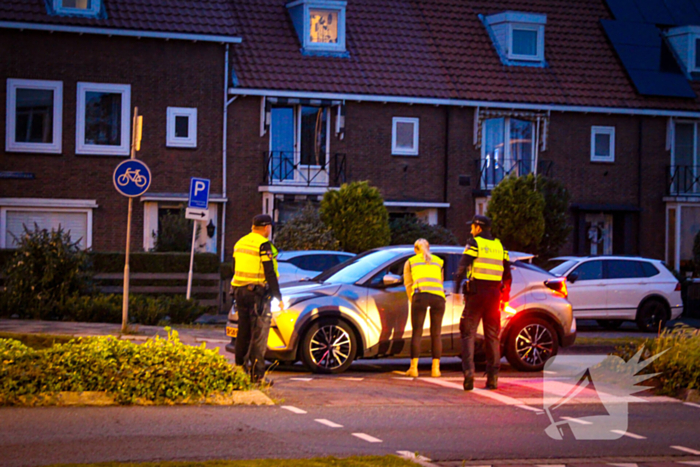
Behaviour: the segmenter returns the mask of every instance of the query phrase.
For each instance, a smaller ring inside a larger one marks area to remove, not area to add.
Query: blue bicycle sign
[[[123,195],[129,197],[135,197],[140,196],[148,190],[151,182],[151,174],[150,170],[146,164],[136,159],[129,159],[119,164],[115,170],[113,176],[114,187]]]

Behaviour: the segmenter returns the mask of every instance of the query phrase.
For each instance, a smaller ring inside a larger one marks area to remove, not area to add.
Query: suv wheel
[[[644,332],[657,332],[664,327],[668,318],[668,312],[665,304],[659,300],[655,299],[651,299],[643,303],[640,307],[637,313],[636,322],[639,329]]]
[[[326,318],[314,322],[305,332],[300,351],[302,360],[308,369],[315,373],[341,373],[348,369],[357,354],[357,339],[354,332],[348,324],[341,320],[334,318]]]
[[[508,361],[513,367],[521,371],[539,371],[543,369],[546,361],[558,353],[558,337],[551,324],[541,318],[521,319],[514,324],[506,339],[505,348],[505,354]]]

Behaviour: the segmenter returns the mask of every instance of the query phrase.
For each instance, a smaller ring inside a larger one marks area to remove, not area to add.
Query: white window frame
[[[511,120],[519,118],[516,116],[507,116],[505,117],[492,117],[495,119],[500,118],[504,118],[503,129],[503,150],[501,160],[499,163],[504,169],[507,167],[512,170],[512,165],[508,166],[505,164],[515,164],[512,154],[511,135]],[[530,121],[533,127],[533,136],[531,144],[531,152],[532,156],[531,163],[531,173],[537,173],[536,166],[539,156],[537,138],[537,127],[535,122]],[[482,131],[480,165],[487,161],[486,148],[484,143],[486,136],[482,126]],[[497,185],[490,184],[482,185],[483,179],[480,178],[478,186],[482,189],[491,190]],[[492,118],[488,118],[483,120],[484,122]],[[487,163],[493,164],[494,160]],[[485,205],[488,204],[488,199]]]
[[[540,25],[523,23],[508,23],[508,40],[507,58],[511,60],[527,61],[540,62],[544,61],[544,25]],[[513,31],[518,30],[534,31],[537,33],[536,46],[536,55],[525,55],[513,53],[514,36]]]
[[[96,200],[53,199],[33,198],[0,198],[0,249],[8,248],[7,229],[7,211],[36,211],[77,212],[86,214],[86,236],[84,244],[86,250],[92,247],[93,237],[93,210],[98,207]]]
[[[343,0],[297,0],[285,5],[289,9],[303,4],[303,47],[305,51],[334,52],[342,53],[346,51],[346,7],[347,1]],[[309,41],[310,31],[310,10],[315,10],[338,11],[338,39],[337,43],[317,43]]]
[[[97,17],[99,14],[101,8],[102,0],[91,0],[91,5],[89,9],[72,8],[63,6],[63,0],[53,0],[53,8],[56,14],[61,15],[71,16],[92,17]]]
[[[591,162],[604,162],[611,163],[615,161],[615,126],[592,126],[591,129],[590,158]],[[610,156],[599,156],[595,154],[595,137],[600,134],[608,134],[610,137]]]
[[[166,141],[166,147],[193,148],[197,148],[197,108],[167,107],[167,114]],[[177,137],[175,133],[175,127],[176,117],[188,117],[188,137]]]
[[[78,82],[77,87],[76,132],[76,154],[128,156],[130,153],[130,139],[131,131],[130,94],[131,86],[123,84],[91,83],[86,82]],[[86,101],[85,97],[87,92],[97,92],[120,93],[122,96],[120,146],[89,144],[85,143],[85,107]]]
[[[419,156],[419,118],[411,117],[392,117],[392,155],[409,156]],[[414,125],[413,142],[413,148],[411,149],[401,148],[397,147],[397,123],[411,123]]]
[[[18,79],[13,79],[9,78],[7,82],[6,125],[6,152],[13,152],[41,153],[58,154],[62,153],[62,117],[63,83],[60,81],[53,81]],[[52,143],[35,143],[19,142],[15,140],[16,134],[16,95],[17,89],[30,89],[51,90],[54,92],[53,107],[53,118]]]

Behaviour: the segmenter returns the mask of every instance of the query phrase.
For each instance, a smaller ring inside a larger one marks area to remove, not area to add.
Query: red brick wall
[[[125,156],[88,156],[75,154],[77,82],[131,84],[131,107],[138,106],[144,121],[142,145],[137,157],[147,163],[154,177],[148,193],[188,193],[190,177],[195,176],[212,179],[211,194],[222,193],[221,172],[224,46],[210,43],[115,37],[61,33],[50,33],[0,29],[0,50],[4,51],[0,65],[0,128],[5,129],[6,78],[55,80],[63,82],[63,152],[59,155],[17,153],[5,153],[3,143],[0,153],[0,170],[30,172],[35,174],[35,180],[0,180],[0,197],[18,197],[96,199],[99,207],[93,211],[93,248],[97,250],[124,250],[127,201],[112,186],[112,172]],[[197,149],[166,148],[166,109],[170,107],[196,107],[198,111]],[[142,247],[143,217],[142,203],[135,199],[131,248],[138,250]]]

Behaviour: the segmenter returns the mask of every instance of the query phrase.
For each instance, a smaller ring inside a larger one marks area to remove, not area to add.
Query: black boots
[[[485,388],[489,390],[496,390],[498,385],[498,375],[494,375],[488,374]]]
[[[474,378],[472,377],[465,376],[463,384],[463,387],[465,391],[470,391],[474,389]]]

